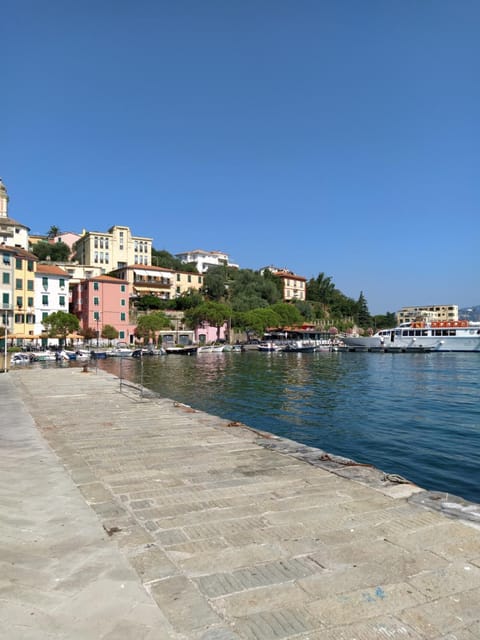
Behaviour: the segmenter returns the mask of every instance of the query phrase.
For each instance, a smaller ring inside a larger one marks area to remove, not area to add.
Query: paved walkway
[[[14,371],[0,376],[2,462],[0,472],[0,636],[9,640],[47,639],[176,640],[355,640],[387,639],[478,640],[480,636],[480,509],[449,497],[429,494],[368,467],[352,465],[320,452],[191,409],[167,399],[143,398],[101,371],[85,373],[79,368]],[[448,513],[460,514],[463,519],[449,517]]]

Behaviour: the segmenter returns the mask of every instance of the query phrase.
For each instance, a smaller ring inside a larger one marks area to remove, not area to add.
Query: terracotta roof
[[[297,275],[290,272],[284,271],[279,271],[273,274],[274,275],[280,277],[294,279],[306,282],[306,278],[302,276]]]
[[[32,253],[20,247],[11,246],[2,244],[0,247],[0,251],[6,250],[20,257],[24,257],[30,260],[38,261],[38,258]]]
[[[88,279],[90,281],[94,281],[107,282],[121,284],[128,284],[128,282],[124,280],[110,276],[105,275],[101,275],[99,276],[95,276]]]
[[[37,265],[37,273],[42,273],[54,275],[59,275],[65,277],[70,278],[70,276],[66,271],[54,264],[49,264],[41,263]]]
[[[9,225],[22,227],[25,229],[30,230],[30,228],[26,225],[7,216],[3,217],[4,216],[0,216],[0,223]]]

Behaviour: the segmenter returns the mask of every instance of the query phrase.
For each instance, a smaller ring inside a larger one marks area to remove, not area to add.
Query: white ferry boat
[[[399,351],[439,351],[480,352],[480,322],[469,322],[464,320],[456,321],[425,321],[404,323],[395,328],[380,330],[372,336],[365,337],[341,336],[346,347],[355,350],[359,349],[372,350]]]

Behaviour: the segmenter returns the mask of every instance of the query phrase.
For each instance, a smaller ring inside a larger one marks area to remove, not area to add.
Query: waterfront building
[[[35,275],[37,264],[37,259],[35,255],[19,247],[13,247],[10,254],[10,258],[13,264],[11,311],[13,318],[12,337],[20,344],[26,339],[33,339],[35,335]],[[4,261],[9,252],[9,247],[2,247]]]
[[[9,217],[8,212],[9,197],[5,185],[0,177],[0,245],[19,247],[28,250],[28,237],[29,227]]]
[[[129,319],[129,286],[127,281],[101,274],[72,285],[71,290],[71,312],[78,317],[83,330],[90,329],[96,333],[97,341],[101,338],[102,329],[107,325],[113,326],[119,333],[118,340],[134,343],[133,331]]]
[[[45,330],[43,323],[46,317],[53,313],[60,311],[67,313],[69,312],[69,275],[62,269],[54,264],[42,263],[38,263],[35,275],[35,290],[34,295],[35,317],[34,336],[40,337]],[[42,336],[45,347],[47,343],[57,344],[59,340]]]
[[[81,264],[99,266],[103,268],[105,273],[131,264],[147,266],[151,264],[152,238],[133,236],[129,227],[116,225],[106,232],[90,231],[83,230],[75,245],[74,259]]]
[[[280,279],[282,287],[282,295],[283,301],[288,302],[299,300],[304,302],[306,298],[306,278],[296,274],[285,268],[280,268],[273,266],[268,266],[261,269],[262,276],[267,269],[276,277]]]
[[[239,264],[231,263],[228,254],[220,251],[205,251],[197,248],[196,250],[175,254],[175,257],[185,263],[195,263],[198,273],[205,273],[209,267],[222,265],[235,268],[239,268]]]
[[[131,296],[134,298],[146,295],[153,295],[163,300],[168,300],[173,299],[191,291],[197,291],[201,289],[203,285],[204,276],[198,273],[195,273],[171,270],[167,268],[150,266],[146,267],[139,265],[130,265],[111,271],[112,275],[128,282],[130,286]]]
[[[414,306],[404,307],[397,312],[396,315],[397,323],[400,324],[406,322],[413,322],[419,319],[431,321],[458,321],[458,305],[427,305],[425,306]]]

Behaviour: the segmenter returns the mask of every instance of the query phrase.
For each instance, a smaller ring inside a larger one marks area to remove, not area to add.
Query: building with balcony
[[[163,300],[173,299],[182,295],[190,291],[197,291],[202,288],[204,276],[197,273],[179,271],[175,271],[162,267],[132,265],[112,271],[112,275],[128,282],[130,288],[131,296],[134,298],[146,295],[153,295]]]
[[[107,325],[113,326],[119,333],[118,340],[134,343],[133,331],[129,321],[129,299],[130,295],[128,282],[111,276],[102,275],[71,285],[71,311],[79,318],[82,330],[92,329],[100,340],[103,328]]]
[[[35,275],[35,293],[34,297],[35,307],[35,322],[34,333],[36,337],[41,336],[44,331],[43,321],[49,315],[58,311],[69,312],[69,275],[61,268],[53,264],[38,263]]]
[[[152,238],[132,236],[129,226],[112,226],[107,232],[88,231],[84,230],[80,238],[76,241],[73,259],[81,264],[101,267],[105,273],[131,264],[149,266],[151,262]]]
[[[458,305],[427,305],[425,306],[412,306],[404,307],[396,313],[397,324],[407,322],[413,322],[417,320],[432,321],[458,321]]]
[[[194,263],[196,266],[199,273],[205,273],[209,267],[222,265],[235,268],[238,268],[238,264],[231,263],[228,254],[220,251],[206,251],[199,249],[191,251],[175,254],[175,257],[185,263],[189,264]]]

